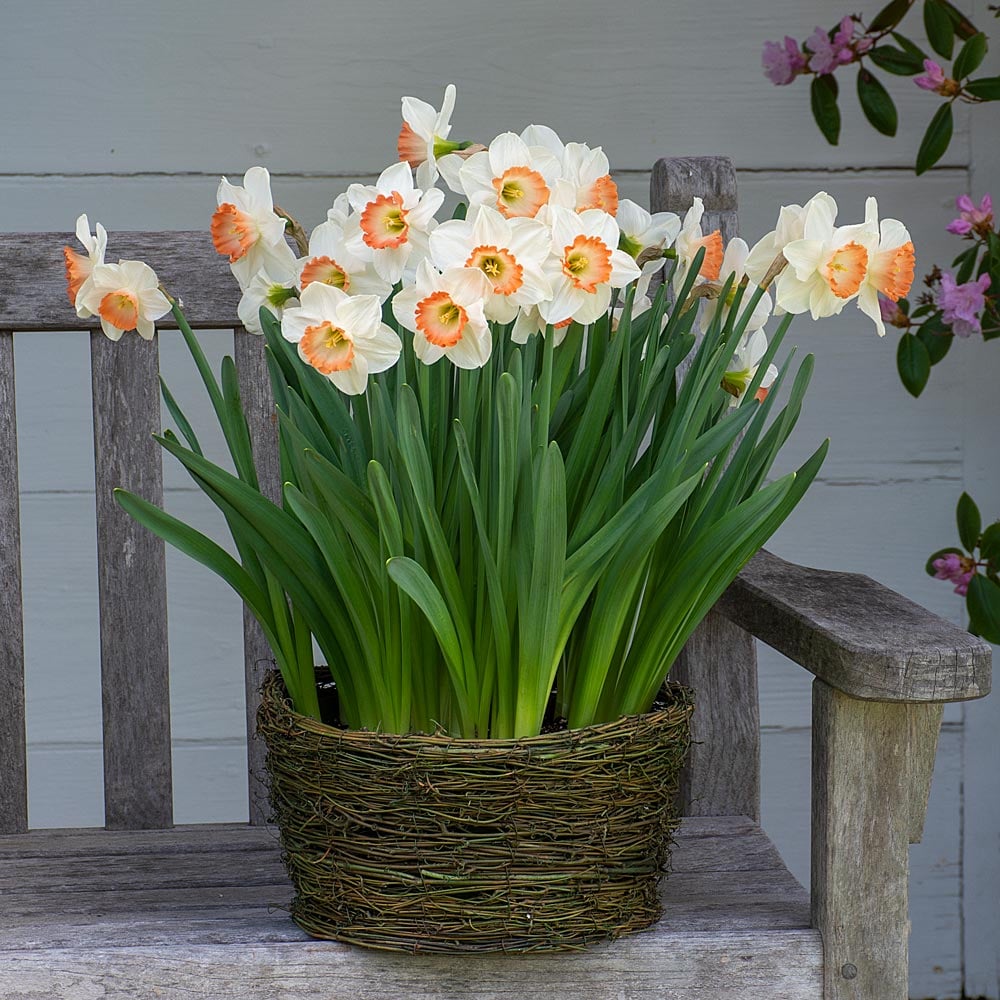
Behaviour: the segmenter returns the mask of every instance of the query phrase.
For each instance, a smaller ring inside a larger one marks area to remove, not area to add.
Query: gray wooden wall
[[[760,45],[787,32],[800,38],[844,12],[818,0],[702,0],[698,3],[510,0],[341,3],[179,0],[166,4],[119,0],[5,0],[0,89],[0,230],[69,229],[80,210],[114,230],[207,227],[219,173],[238,175],[255,162],[272,170],[277,201],[311,227],[350,180],[374,175],[393,158],[401,93],[436,102],[448,80],[459,86],[455,136],[481,139],[535,120],[608,150],[622,194],[646,203],[649,166],[659,155],[726,154],[740,169],[742,231],[751,240],[769,228],[779,206],[826,188],[840,201],[842,217],[860,219],[866,194],[877,193],[882,211],[910,224],[921,267],[951,259],[956,243],[943,233],[956,193],[1000,193],[999,115],[962,120],[948,155],[931,174],[916,180],[908,168],[935,100],[905,80],[892,80],[904,127],[897,142],[877,136],[859,120],[848,74],[843,142],[837,149],[823,144],[810,120],[806,87],[774,88],[760,75]],[[828,434],[833,445],[820,479],[774,541],[774,551],[803,563],[865,572],[958,622],[963,609],[947,587],[923,576],[927,552],[953,542],[953,507],[963,487],[974,493],[990,519],[1000,514],[996,392],[1000,346],[958,343],[919,401],[907,397],[894,371],[895,335],[882,342],[852,305],[840,321],[798,322],[787,341],[818,356],[814,384],[787,465]],[[36,826],[101,824],[100,715],[94,510],[87,337],[22,334],[16,343],[24,553],[31,823]],[[913,850],[911,980],[916,997],[997,996],[1000,929],[1000,698],[947,709],[924,843]],[[239,606],[208,573],[170,552],[168,559],[177,822],[238,820],[246,814]],[[801,880],[808,882],[809,678],[767,650],[761,658],[765,826]],[[211,422],[176,334],[163,336],[163,370],[174,392],[206,428]],[[177,468],[165,476],[168,509],[218,533],[220,527]],[[231,347],[221,334],[204,338],[216,358]]]

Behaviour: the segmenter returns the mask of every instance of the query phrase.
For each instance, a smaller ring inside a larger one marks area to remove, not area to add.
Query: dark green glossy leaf
[[[913,41],[897,32],[893,32],[892,37],[903,50],[913,56],[921,60],[921,68],[922,66],[922,61],[927,58],[927,54],[920,46],[916,45]]]
[[[1000,76],[993,76],[970,81],[965,86],[965,90],[970,94],[983,100],[1000,100]]]
[[[955,35],[962,40],[967,40],[976,35],[979,31],[964,13],[947,0],[938,0],[939,4],[946,10],[952,22]]]
[[[931,363],[930,356],[924,344],[915,336],[905,332],[900,340],[897,352],[897,367],[904,386],[911,395],[918,397],[923,390],[930,375]]]
[[[903,50],[890,45],[879,45],[868,53],[869,58],[881,69],[894,74],[904,76],[912,76],[923,72],[923,60],[921,56],[914,55]]]
[[[953,79],[962,80],[974,72],[982,63],[988,48],[987,36],[981,32],[972,36],[963,46],[953,65],[952,73]]]
[[[980,540],[980,551],[982,558],[992,562],[995,568],[1000,568],[1000,520],[987,527],[982,533]]]
[[[977,546],[982,527],[981,515],[977,505],[967,493],[963,492],[959,499],[956,510],[956,518],[959,536],[963,546],[971,553]]]
[[[954,25],[952,19],[944,5],[937,0],[925,0],[923,8],[923,16],[925,29],[929,42],[936,53],[947,59],[952,59],[954,40]]]
[[[933,317],[922,325],[916,335],[926,349],[932,366],[937,364],[947,355],[954,338],[944,325],[940,322],[939,318]]]
[[[929,124],[922,141],[916,159],[915,171],[918,175],[923,173],[941,159],[947,149],[953,135],[953,117],[951,103],[943,103],[935,114]]]
[[[977,574],[971,581],[968,589],[967,602],[970,618],[970,629],[991,643],[1000,643],[1000,585],[983,575]]]
[[[858,98],[863,111],[870,124],[879,132],[888,136],[895,136],[898,124],[898,116],[894,102],[881,82],[866,69],[862,68],[858,72],[857,83]]]
[[[873,32],[884,31],[895,27],[906,14],[912,5],[912,0],[892,0],[875,15],[869,24],[869,31]]]
[[[823,75],[814,78],[811,85],[811,106],[813,115],[820,130],[828,142],[833,145],[838,144],[841,125],[841,117],[837,102],[838,87],[832,75]]]

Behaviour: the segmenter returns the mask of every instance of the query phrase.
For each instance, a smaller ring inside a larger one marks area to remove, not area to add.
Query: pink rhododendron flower
[[[982,232],[986,232],[992,229],[993,217],[991,195],[984,195],[978,209],[969,195],[963,194],[956,199],[956,206],[960,214],[959,218],[952,221],[946,228],[948,232],[958,235],[966,235],[975,230]]]
[[[762,54],[762,63],[765,74],[770,81],[776,85],[787,85],[806,68],[806,59],[801,51],[798,43],[787,34],[782,42],[769,41],[765,42]]]
[[[946,272],[941,275],[940,287],[936,297],[937,304],[943,311],[943,320],[951,326],[953,333],[962,337],[967,337],[974,333],[981,333],[980,313],[985,309],[985,292],[990,286],[990,275],[982,274],[977,280],[958,284],[950,273]]]
[[[809,70],[822,75],[832,73],[837,67],[852,62],[855,56],[854,50],[851,46],[854,30],[853,19],[845,15],[832,39],[824,29],[817,27],[812,35],[806,40],[805,45],[811,53],[809,60]]]
[[[896,302],[880,294],[878,299],[878,303],[882,319],[885,324],[900,327],[904,327],[908,325],[908,320]]]
[[[934,61],[926,58],[923,63],[925,71],[925,75],[915,77],[913,82],[922,89],[937,92],[946,83],[946,78],[942,67]]]
[[[957,553],[948,553],[931,563],[935,571],[934,578],[955,583],[955,593],[965,597],[972,578],[975,574],[975,563],[970,557],[962,556]]]

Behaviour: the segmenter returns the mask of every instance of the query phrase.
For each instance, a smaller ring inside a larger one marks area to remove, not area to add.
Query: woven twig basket
[[[295,887],[291,917],[310,935],[378,948],[414,952],[517,952],[575,948],[650,926],[660,915],[659,881],[667,866],[672,835],[679,823],[675,807],[679,772],[690,742],[691,693],[678,685],[668,685],[651,713],[584,728],[513,740],[463,740],[437,735],[389,735],[335,728],[294,713],[277,672],[264,681],[257,726],[266,743],[272,808],[279,827],[285,865]]]

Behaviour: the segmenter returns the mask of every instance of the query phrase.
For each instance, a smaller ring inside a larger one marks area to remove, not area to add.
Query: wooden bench
[[[697,688],[696,738],[683,790],[685,813],[665,891],[665,918],[652,930],[576,954],[439,958],[380,953],[307,938],[283,912],[290,895],[260,784],[262,746],[252,737],[257,685],[269,652],[252,618],[245,619],[250,817],[246,824],[173,827],[164,546],[115,507],[110,490],[120,484],[160,503],[163,494],[159,448],[148,438],[160,422],[157,346],[130,334],[116,345],[75,316],[65,296],[61,250],[72,234],[0,235],[0,811],[0,998],[17,998],[283,998],[559,1000],[638,998],[904,1000],[907,996],[907,846],[920,839],[944,702],[983,697],[990,688],[990,646],[864,576],[801,568],[763,551],[749,564],[689,643],[673,674]],[[106,828],[28,831],[13,347],[14,331],[90,330],[96,466]],[[754,636],[813,672],[812,888],[809,896],[791,875],[759,825],[760,740]],[[272,406],[261,340],[246,334],[236,320],[237,288],[206,232],[114,234],[113,255],[147,260],[181,296],[196,329],[234,329],[235,356],[259,469],[272,497],[279,488]],[[736,179],[729,160],[661,159],[652,172],[652,209],[683,212],[697,193],[705,196],[709,226],[736,235]]]

